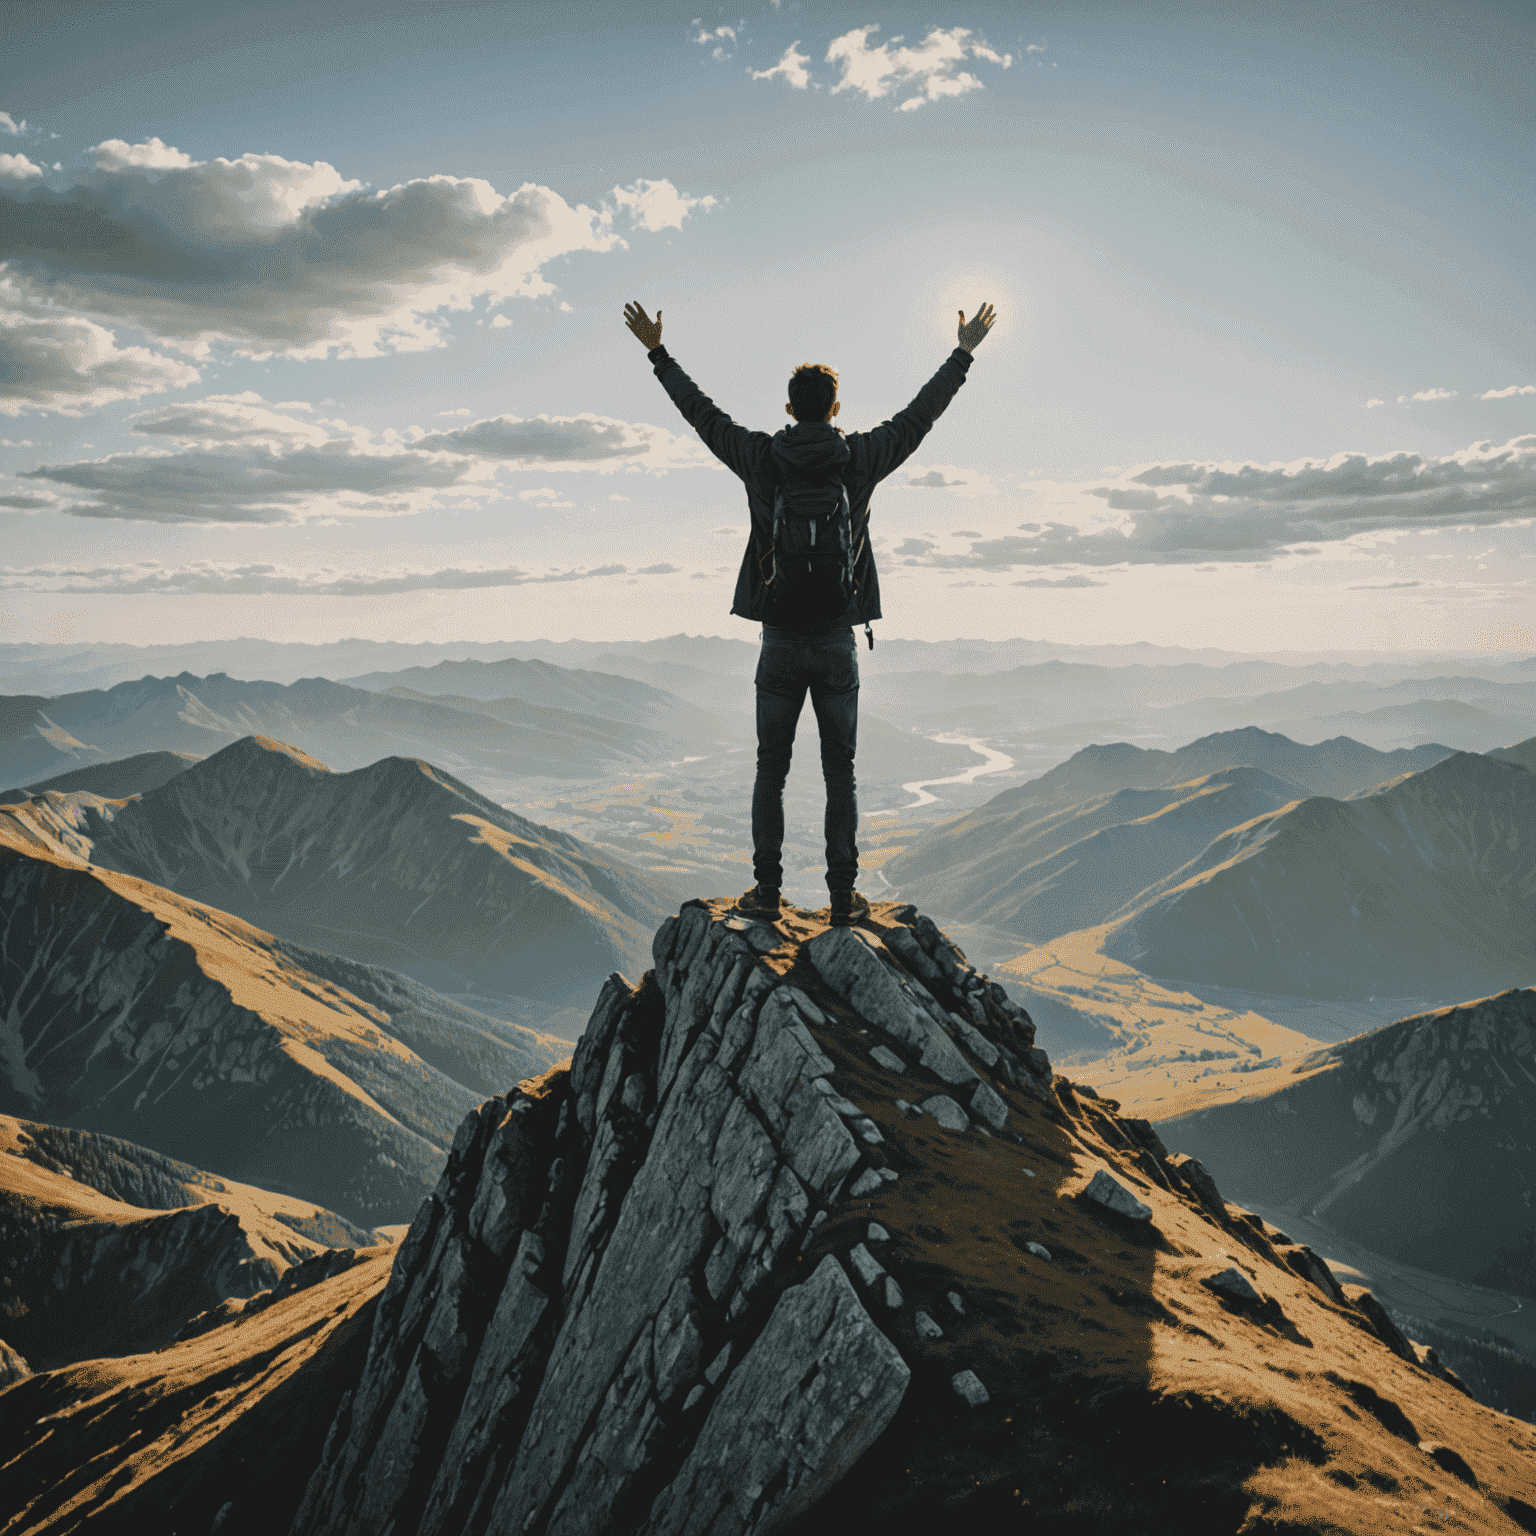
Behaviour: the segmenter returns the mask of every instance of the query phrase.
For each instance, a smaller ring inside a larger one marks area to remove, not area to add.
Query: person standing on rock
[[[625,306],[624,323],[646,348],[658,380],[705,444],[746,486],[751,528],[730,611],[762,625],[762,646],[756,674],[757,769],[752,804],[754,885],[736,904],[741,913],[776,919],[781,905],[784,791],[797,723],[808,691],[817,717],[826,794],[825,834],[831,923],[843,927],[870,908],[854,888],[858,869],[855,758],[859,676],[854,625],[863,625],[871,650],[874,644],[871,622],[881,617],[878,577],[869,538],[870,496],[876,486],[911,456],[965,380],[973,352],[996,320],[991,304],[983,304],[968,323],[960,311],[957,348],[905,409],[869,432],[844,433],[832,423],[840,409],[837,372],[823,364],[802,364],[792,372],[785,409],[795,423],[773,435],[739,426],[704,394],[661,345],[661,310],[653,321],[637,301]]]

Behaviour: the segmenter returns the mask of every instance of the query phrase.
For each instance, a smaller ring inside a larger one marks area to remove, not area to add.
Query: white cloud
[[[92,148],[97,171],[112,172],[133,169],[156,170],[184,169],[193,166],[194,162],[189,154],[164,144],[157,136],[144,143],[135,145],[122,140],[106,140]],[[305,170],[333,172],[330,166],[316,166]],[[344,184],[347,189],[355,189],[360,183]]]
[[[1017,581],[1011,584],[1017,587],[1040,589],[1044,588],[1077,589],[1108,586],[1105,582],[1093,580],[1080,573],[1059,579],[1037,578]]]
[[[0,217],[10,278],[31,299],[92,319],[131,325],[197,356],[220,344],[251,356],[366,356],[443,344],[441,311],[464,310],[476,300],[549,296],[556,292],[542,271],[552,259],[578,251],[606,252],[624,244],[614,227],[615,211],[629,211],[642,228],[669,227],[705,199],[686,197],[663,180],[615,190],[616,208],[571,207],[554,191],[530,182],[504,196],[485,180],[438,175],[372,192],[324,162],[302,163],[259,153],[201,162],[153,138],[143,145],[110,140],[95,147],[95,169],[61,192],[30,181],[0,189]]]
[[[968,553],[948,553],[930,539],[909,539],[894,552],[909,565],[951,569],[1074,564],[1090,566],[1192,564],[1211,561],[1264,563],[1295,546],[1456,527],[1509,525],[1536,519],[1536,434],[1498,446],[1483,442],[1444,457],[1405,452],[1373,458],[1358,453],[1283,464],[1155,464],[1124,476],[1117,485],[1066,487],[1053,504],[1075,519],[1022,523],[1016,532],[974,542]]]
[[[469,408],[464,407],[440,411],[434,414],[439,417],[467,417],[472,414]]]
[[[561,493],[550,487],[522,490],[518,494],[520,500],[538,502],[541,506],[562,507],[571,507],[575,505],[574,501],[562,498]]]
[[[670,181],[642,179],[629,188],[615,187],[613,193],[614,202],[626,211],[639,226],[652,233],[668,228],[681,229],[684,217],[695,208],[708,208],[718,206],[717,201],[712,195],[693,197],[680,192]]]
[[[1384,406],[1386,402],[1382,399],[1378,398],[1370,398],[1365,403],[1365,409],[1370,410]]]
[[[720,25],[713,29],[702,27],[693,40],[700,45],[712,48],[712,57],[717,60],[724,60],[732,57],[732,52],[725,46],[728,42],[733,49],[737,39],[737,30],[728,25]]]
[[[31,161],[26,155],[17,153],[0,153],[0,181],[25,181],[34,178],[40,178],[43,174],[43,169]]]
[[[1400,395],[1397,399],[1397,403],[1428,403],[1457,397],[1459,392],[1437,388],[1433,388],[1410,395]]]
[[[12,135],[19,135],[26,131],[27,125],[25,119],[18,123],[8,111],[0,111],[0,129]]]
[[[802,90],[807,89],[810,83],[809,71],[810,57],[801,51],[798,39],[787,48],[777,64],[762,71],[748,71],[751,78],[759,80],[782,78],[789,86]]]
[[[118,347],[110,330],[87,320],[43,312],[0,308],[0,414],[15,416],[29,410],[76,416],[91,408],[195,383],[201,377],[195,367],[179,359],[167,358],[142,347]]]
[[[492,328],[508,328],[512,325],[512,321],[504,314],[497,314],[491,322]]]
[[[981,81],[960,66],[968,60],[992,63],[1006,69],[1012,65],[1012,55],[999,53],[969,29],[931,27],[923,42],[914,47],[902,47],[900,35],[883,45],[871,46],[870,37],[881,29],[872,23],[843,34],[831,43],[825,60],[838,66],[842,77],[832,88],[833,93],[855,88],[872,101],[910,88],[916,91],[900,103],[898,110],[912,111],[930,102],[984,88]]]
[[[1527,395],[1536,395],[1536,385],[1511,385],[1502,389],[1490,390],[1478,396],[1479,400],[1495,400]]]

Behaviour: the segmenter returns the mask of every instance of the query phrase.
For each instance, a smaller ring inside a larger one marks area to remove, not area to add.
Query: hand
[[[625,323],[631,331],[649,351],[661,345],[662,326],[661,319],[662,312],[658,310],[656,318],[652,321],[642,306],[636,301],[625,306],[624,315]]]
[[[996,316],[991,304],[984,303],[967,324],[963,310],[959,311],[958,345],[965,350],[973,353],[975,348],[985,337],[995,320]]]

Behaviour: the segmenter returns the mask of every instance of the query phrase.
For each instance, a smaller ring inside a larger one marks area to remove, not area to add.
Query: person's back
[[[776,918],[781,906],[784,791],[798,719],[808,692],[817,716],[827,797],[825,829],[831,922],[845,925],[868,905],[854,890],[858,867],[855,759],[859,678],[854,626],[862,625],[872,649],[872,622],[881,617],[878,576],[868,530],[873,488],[909,458],[965,379],[971,355],[996,318],[990,305],[983,305],[969,323],[960,313],[959,346],[905,409],[870,432],[844,434],[832,424],[840,409],[837,373],[823,364],[804,364],[793,371],[786,410],[796,423],[772,436],[740,427],[706,397],[661,346],[661,310],[653,322],[636,302],[625,308],[625,323],[647,349],[659,381],[711,451],[745,483],[751,523],[731,612],[764,625],[756,679],[758,755],[752,806],[754,885],[737,904],[742,912]]]

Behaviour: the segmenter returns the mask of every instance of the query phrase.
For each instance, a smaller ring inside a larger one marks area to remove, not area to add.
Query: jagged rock
[[[865,1313],[839,1265],[829,1256],[819,1265],[808,1283],[786,1290],[763,1331],[715,1403],[686,1461],[652,1507],[643,1536],[697,1536],[717,1532],[755,1532],[786,1523],[829,1489],[878,1436],[898,1408],[911,1374],[900,1355]]]
[[[1028,1252],[1048,1262],[1052,1259],[1051,1253],[1042,1245],[1034,1241],[1027,1241],[1025,1247]]]
[[[901,1308],[904,1304],[904,1296],[898,1284],[893,1277],[887,1275],[884,1280],[882,1289],[883,1299],[886,1307],[893,1310]]]
[[[869,1021],[901,1043],[918,1052],[921,1065],[930,1069],[945,1082],[954,1085],[975,1083],[977,1075],[942,1028],[923,1010],[911,985],[879,953],[879,942],[855,927],[829,929],[806,945],[806,953],[825,983]]]
[[[952,1390],[959,1396],[973,1409],[983,1406],[990,1401],[990,1395],[974,1371],[967,1369],[954,1374],[951,1379]]]
[[[1368,1290],[1351,1286],[1344,1291],[1349,1304],[1366,1317],[1377,1336],[1395,1355],[1411,1364],[1418,1365],[1418,1357],[1411,1344],[1381,1302]]]
[[[1118,1214],[1138,1221],[1149,1220],[1152,1214],[1151,1209],[1103,1169],[1099,1169],[1084,1192],[1084,1197]]]
[[[0,1339],[0,1389],[31,1375],[31,1370],[23,1356],[2,1339]]]
[[[978,1083],[972,1094],[969,1107],[972,1115],[996,1131],[1003,1129],[1008,1117],[1008,1108],[999,1095],[986,1083]]]
[[[1203,1283],[1215,1290],[1237,1301],[1258,1305],[1263,1300],[1246,1275],[1234,1267],[1225,1269],[1207,1278]]]
[[[905,1073],[907,1064],[894,1051],[883,1045],[877,1045],[870,1050],[869,1054],[875,1061],[889,1070],[896,1073]]]
[[[926,1311],[918,1310],[915,1315],[914,1322],[919,1337],[930,1340],[943,1338],[943,1330]]]
[[[922,1102],[920,1107],[925,1114],[932,1116],[937,1123],[946,1129],[955,1132],[963,1132],[969,1128],[970,1122],[969,1117],[955,1100],[946,1095],[935,1095]]]
[[[1227,1218],[1225,1203],[1214,1180],[1200,1160],[1180,1152],[1167,1159],[1165,1166],[1193,1193],[1213,1216],[1224,1223]]]
[[[956,1292],[952,1290],[946,1293],[946,1299],[954,1312],[959,1315],[965,1316],[965,1308],[963,1298]]]
[[[1342,1287],[1325,1261],[1307,1245],[1296,1245],[1284,1250],[1281,1255],[1293,1271],[1319,1288],[1340,1304],[1347,1305],[1347,1299]]]
[[[849,1260],[858,1278],[866,1287],[873,1288],[884,1278],[886,1272],[882,1266],[876,1261],[863,1244],[858,1244],[850,1251]]]
[[[890,1241],[890,1233],[886,1228],[878,1223],[871,1222],[868,1227],[866,1241],[881,1242]]]
[[[949,1018],[956,1032],[968,1050],[990,1068],[997,1065],[1001,1054],[997,1046],[983,1035],[975,1025],[957,1013],[950,1012]]]

